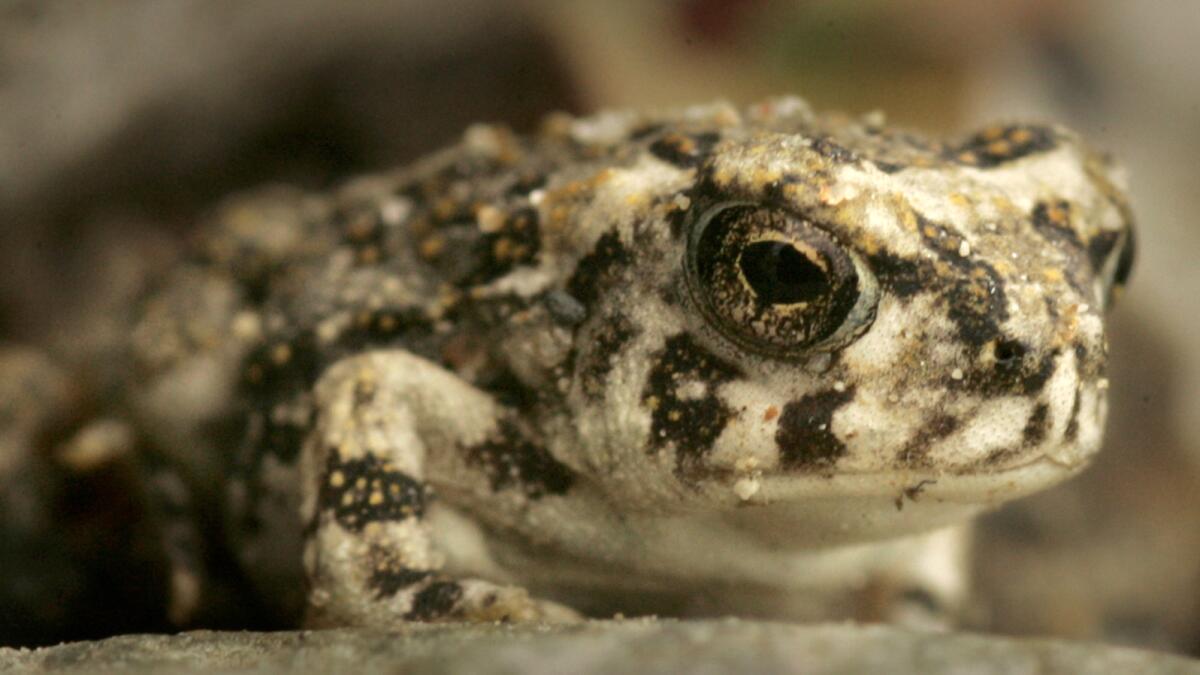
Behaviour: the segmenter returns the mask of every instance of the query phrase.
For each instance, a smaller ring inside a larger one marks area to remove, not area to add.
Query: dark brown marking
[[[898,454],[897,459],[901,465],[910,467],[927,465],[927,455],[932,445],[938,441],[949,436],[961,427],[961,421],[953,416],[942,414],[936,414],[925,422]]]
[[[512,488],[519,489],[532,499],[538,499],[548,495],[561,495],[566,493],[574,483],[575,477],[568,467],[557,461],[545,447],[532,441],[510,420],[502,420],[497,434],[481,443],[466,449],[466,458],[471,464],[482,467],[489,479],[493,490]]]
[[[1076,388],[1072,406],[1064,433],[1064,440],[1070,442],[1074,442],[1077,438],[1079,427],[1079,416],[1081,409],[1081,388]]]
[[[528,207],[516,210],[507,216],[503,224],[497,231],[484,234],[474,245],[471,257],[474,262],[474,269],[456,283],[461,287],[485,284],[506,274],[521,265],[531,265],[535,263],[541,251],[541,239],[538,213],[536,209]],[[461,252],[447,251],[447,255],[461,255]]]
[[[1081,256],[1087,251],[1072,223],[1072,211],[1070,202],[1063,200],[1053,202],[1038,202],[1031,215],[1031,221],[1035,229],[1049,242],[1061,248],[1071,257],[1062,270],[1071,287],[1084,297],[1090,295],[1091,277],[1085,274],[1081,264]],[[1097,270],[1094,261],[1092,267]]]
[[[1050,242],[1064,242],[1082,250],[1083,246],[1078,234],[1072,226],[1071,203],[1064,200],[1052,202],[1038,202],[1030,216],[1035,229],[1043,234]]]
[[[400,591],[410,587],[430,577],[434,572],[427,570],[415,570],[402,567],[396,569],[380,569],[373,571],[366,584],[375,590],[375,598],[382,599],[391,597]]]
[[[573,274],[568,280],[566,286],[567,293],[581,303],[589,312],[600,296],[604,288],[617,283],[632,262],[632,254],[621,241],[617,231],[610,231],[600,237],[592,251],[580,259]]]
[[[830,468],[846,451],[845,445],[832,431],[832,417],[837,410],[854,397],[854,387],[842,391],[830,390],[804,396],[785,405],[779,420],[775,439],[780,451],[781,464],[785,469],[812,470]]]
[[[463,589],[459,583],[451,581],[437,581],[430,584],[415,596],[410,610],[404,618],[417,621],[427,621],[450,618],[454,616],[456,607],[463,594]]]
[[[947,315],[955,324],[960,338],[977,349],[1001,336],[999,325],[1008,318],[1007,300],[1003,281],[992,266],[975,258],[962,256],[958,252],[965,237],[949,226],[933,222],[916,213],[919,233],[926,245],[946,264],[955,270],[951,277],[941,277],[934,271],[925,272],[921,277],[938,286],[948,302]]]
[[[929,288],[928,284],[934,277],[933,269],[922,261],[911,260],[883,251],[868,256],[871,268],[883,288],[900,299],[910,298]]]
[[[640,329],[634,325],[624,315],[617,313],[599,322],[590,340],[591,345],[590,350],[583,353],[578,369],[585,392],[592,396],[602,394],[606,380],[615,363],[615,358],[622,348],[639,333]]]
[[[1006,127],[997,126],[982,130],[957,147],[948,148],[945,153],[947,158],[962,164],[984,168],[991,168],[1038,153],[1051,150],[1058,144],[1054,131],[1045,127],[1029,125],[1014,125]]]
[[[926,259],[907,259],[885,252],[869,255],[869,261],[882,286],[889,292],[902,299],[928,291],[945,297],[947,315],[954,323],[960,338],[976,349],[1001,336],[1000,325],[1008,316],[1006,295],[1003,281],[992,266],[974,258],[961,256],[958,252],[963,240],[962,235],[949,226],[935,223],[916,213],[919,232],[926,245],[952,272],[939,272],[937,264]]]
[[[351,531],[360,532],[369,522],[390,522],[423,515],[430,495],[426,486],[373,455],[342,461],[336,451],[332,451],[326,463],[319,492],[318,507],[331,512],[339,524]]]
[[[285,335],[275,336],[253,349],[243,361],[243,376],[239,392],[252,412],[246,417],[245,434],[250,447],[250,456],[245,461],[257,466],[264,454],[270,454],[289,464],[299,455],[300,446],[311,425],[311,419],[298,423],[276,422],[271,411],[279,405],[293,402],[297,396],[309,389],[328,365],[339,359],[371,347],[392,345],[416,337],[427,337],[432,331],[432,324],[420,310],[413,308],[394,308],[362,313],[334,344],[320,344],[313,329],[304,329]]]
[[[519,378],[511,369],[503,368],[498,370],[480,373],[476,381],[476,386],[492,395],[501,404],[521,412],[528,412],[532,410],[542,401],[543,395],[536,388],[532,387]]]
[[[313,328],[306,328],[283,335],[273,336],[252,350],[244,360],[242,392],[260,407],[269,408],[312,386],[328,364],[349,354],[356,353],[369,347],[387,346],[416,335],[427,335],[432,332],[432,323],[419,308],[389,308],[365,312],[359,315],[351,326],[345,330],[334,344],[320,344]]]
[[[677,471],[684,473],[697,468],[701,459],[709,450],[734,413],[717,395],[719,385],[736,377],[740,371],[733,365],[712,354],[698,344],[687,333],[680,333],[668,339],[662,351],[658,353],[642,396],[642,401],[652,409],[650,447],[656,451],[673,444],[676,453]],[[680,398],[678,391],[679,385],[697,381],[704,384],[704,395],[699,398]]]
[[[1038,352],[1032,351],[1021,342],[1014,340],[1001,339],[994,343],[994,359],[991,367],[981,365],[966,371],[962,379],[954,379],[951,374],[946,374],[945,385],[951,389],[970,389],[986,396],[1003,396],[1014,395],[1029,396],[1040,392],[1054,372],[1059,351]]]
[[[1049,424],[1049,406],[1045,403],[1038,403],[1031,415],[1023,431],[1023,441],[1026,446],[1035,446],[1041,443],[1045,438]]]

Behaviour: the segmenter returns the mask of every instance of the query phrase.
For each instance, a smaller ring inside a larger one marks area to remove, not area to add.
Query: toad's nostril
[[[1022,343],[1012,340],[1001,339],[997,341],[994,347],[994,357],[998,367],[1009,368],[1020,364],[1028,350]]]

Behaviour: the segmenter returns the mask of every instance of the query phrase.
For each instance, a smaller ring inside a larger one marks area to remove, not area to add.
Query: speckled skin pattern
[[[1100,445],[1105,414],[1104,313],[1133,261],[1131,219],[1119,171],[1065,128],[1009,124],[945,142],[886,127],[880,119],[815,114],[800,100],[785,97],[740,109],[719,103],[657,114],[606,113],[587,118],[551,117],[533,138],[488,125],[469,128],[459,144],[405,169],[352,182],[328,195],[271,189],[229,201],[215,214],[196,253],[147,295],[131,343],[129,418],[185,479],[195,501],[219,504],[224,541],[267,602],[304,610],[310,624],[393,625],[407,621],[569,619],[581,612],[734,613],[795,618],[904,618],[905,601],[952,613],[964,596],[962,523],[980,511],[1055,483],[1079,471]],[[203,571],[176,552],[180,611],[204,584]]]

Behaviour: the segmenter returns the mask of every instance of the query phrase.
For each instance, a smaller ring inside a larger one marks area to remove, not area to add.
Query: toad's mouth
[[[1043,456],[1020,465],[987,473],[956,473],[908,470],[891,472],[825,475],[764,475],[751,494],[744,488],[721,520],[747,534],[756,533],[781,545],[810,547],[872,541],[924,532],[961,523],[986,510],[1057,484],[1081,470],[1086,462],[1068,464]]]
[[[1046,453],[1018,464],[994,468],[939,471],[919,468],[869,472],[840,472],[829,474],[772,473],[762,477],[760,486],[749,501],[802,500],[808,498],[864,497],[894,495],[899,489],[946,501],[990,505],[1012,500],[1052,486],[1076,474],[1085,467],[1090,456],[1064,460]]]

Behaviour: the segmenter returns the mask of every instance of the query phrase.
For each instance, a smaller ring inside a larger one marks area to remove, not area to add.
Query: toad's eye
[[[824,261],[808,257],[808,252],[803,252],[794,244],[778,241],[758,241],[744,246],[738,261],[742,276],[761,304],[784,305],[817,301],[831,291]]]
[[[744,347],[763,354],[782,358],[840,346],[864,331],[873,318],[878,293],[876,282],[865,264],[824,229],[790,212],[743,203],[730,203],[711,208],[693,221],[688,241],[687,274],[690,293],[708,321],[727,338]]]

